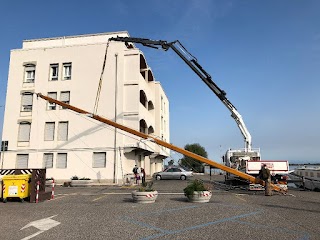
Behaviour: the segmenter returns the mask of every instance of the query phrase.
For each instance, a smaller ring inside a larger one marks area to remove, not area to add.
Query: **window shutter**
[[[27,154],[18,154],[17,157],[16,168],[19,169],[24,169],[28,168],[28,159],[29,155]]]
[[[44,140],[47,141],[53,141],[54,139],[55,123],[53,122],[46,122],[45,125],[45,135]]]
[[[35,71],[35,65],[30,64],[28,65],[25,66],[25,71]]]
[[[94,153],[93,158],[93,168],[105,168],[106,166],[106,153],[104,152],[100,152],[98,153]]]
[[[30,138],[30,135],[31,123],[27,122],[22,122],[21,124],[20,122],[19,128],[19,132],[18,141],[21,142],[29,142]]]
[[[68,122],[59,122],[58,133],[58,140],[61,141],[66,141],[68,138]]]
[[[44,153],[44,167],[47,168],[52,168],[53,166],[53,153]]]
[[[48,95],[48,97],[55,99],[57,99],[57,93],[55,92],[49,92]]]
[[[63,91],[65,92],[61,92],[60,95],[60,101],[65,102],[69,102],[70,100],[70,92],[68,91]]]
[[[22,105],[32,105],[33,101],[33,94],[31,93],[23,93],[22,96]]]
[[[56,164],[56,168],[67,168],[67,153],[58,153],[57,158]]]

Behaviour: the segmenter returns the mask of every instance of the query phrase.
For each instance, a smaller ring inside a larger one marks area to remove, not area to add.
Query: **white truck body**
[[[229,149],[226,153],[223,159],[225,165],[233,168],[248,174],[258,177],[259,171],[262,165],[266,164],[268,169],[269,169],[272,176],[273,183],[282,188],[287,190],[287,176],[289,172],[289,165],[288,161],[280,160],[282,161],[269,161],[261,160],[260,149],[251,149],[251,151],[247,151],[246,149]],[[225,179],[227,181],[231,181],[236,184],[239,179],[237,176],[226,172]],[[259,184],[250,183],[249,186],[249,190],[262,190],[265,188]]]
[[[280,174],[278,175],[288,174],[289,169],[289,165],[288,161],[266,161],[262,160],[264,161],[247,161],[246,164],[246,173],[251,174],[249,175],[254,175],[258,174],[260,169],[263,164],[266,164],[266,166],[270,171],[271,175],[275,176],[273,175]]]

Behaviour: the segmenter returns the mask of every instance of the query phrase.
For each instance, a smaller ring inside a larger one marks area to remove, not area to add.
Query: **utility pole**
[[[115,99],[114,118],[114,122],[117,122],[117,116],[118,112],[117,108],[118,94],[118,53],[116,53],[115,56]],[[117,183],[118,179],[118,172],[116,168],[117,168],[117,128],[115,128],[114,131],[114,169],[113,178],[114,178],[113,182],[116,183]]]

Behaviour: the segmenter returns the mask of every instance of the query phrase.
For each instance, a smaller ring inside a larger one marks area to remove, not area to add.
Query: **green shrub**
[[[84,178],[80,178],[79,180],[92,180],[90,178],[82,177]]]
[[[153,181],[149,181],[151,182],[146,182],[141,184],[141,188],[140,186],[138,190],[140,192],[147,192],[156,191],[152,188],[153,184]]]
[[[203,181],[199,179],[194,179],[196,180],[191,181],[186,188],[183,189],[185,195],[191,195],[195,192],[193,191],[210,191],[210,186],[205,184],[204,183]]]

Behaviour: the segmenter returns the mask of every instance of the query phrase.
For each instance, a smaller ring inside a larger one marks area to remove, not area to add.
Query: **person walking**
[[[266,164],[263,164],[259,172],[259,178],[263,180],[264,182],[265,180],[265,196],[271,196],[272,194],[272,190],[270,185],[271,183],[271,176],[270,171],[266,166]]]

